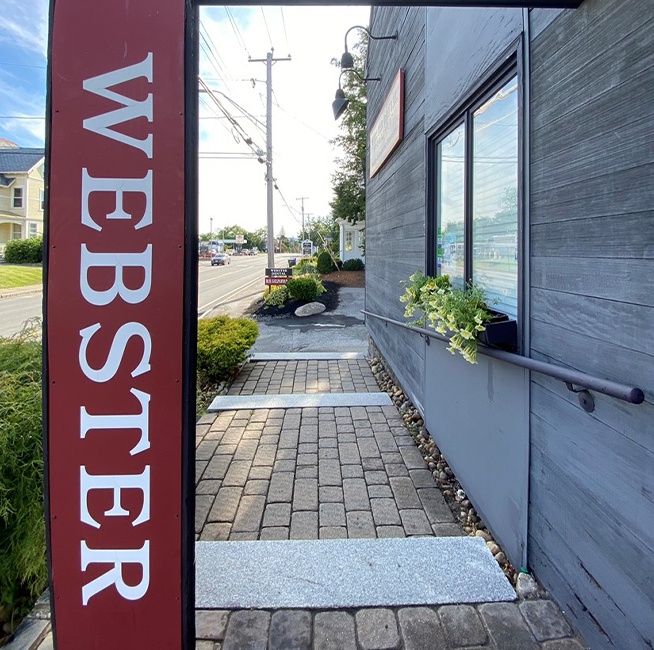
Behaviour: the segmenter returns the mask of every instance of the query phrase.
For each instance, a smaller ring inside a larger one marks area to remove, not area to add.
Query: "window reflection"
[[[490,304],[496,299],[496,309],[517,317],[518,249],[518,119],[517,78],[514,77],[473,113],[473,167],[472,200],[473,219],[472,230],[473,248],[472,265],[474,282],[484,288]]]
[[[463,286],[465,281],[464,269],[465,249],[464,227],[465,213],[465,125],[461,124],[442,140],[438,143],[438,212],[439,218],[438,229],[437,260],[438,274],[449,274],[454,286]]]

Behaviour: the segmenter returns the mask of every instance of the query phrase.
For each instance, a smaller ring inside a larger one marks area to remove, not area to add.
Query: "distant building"
[[[354,224],[342,218],[339,222],[339,253],[341,261],[345,261],[358,258],[365,262],[364,240],[365,232],[365,221],[359,221]]]
[[[44,225],[44,149],[36,148],[21,148],[11,141],[0,138],[0,252],[8,241],[43,235]]]

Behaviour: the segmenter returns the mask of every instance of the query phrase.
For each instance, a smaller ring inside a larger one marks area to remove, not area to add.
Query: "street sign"
[[[48,198],[46,229],[46,275],[44,411],[48,545],[56,648],[68,650],[129,650],[190,648],[193,641],[193,532],[189,512],[193,512],[193,413],[194,384],[186,368],[195,366],[190,340],[195,340],[196,311],[194,293],[185,296],[185,286],[194,287],[197,247],[191,211],[186,232],[185,218],[185,160],[195,158],[185,147],[187,108],[185,100],[185,0],[149,0],[121,4],[104,0],[57,0],[52,4],[49,87]]]
[[[292,276],[292,268],[265,268],[265,285],[285,285]]]
[[[237,234],[235,237],[235,243],[241,245],[244,243],[245,243],[244,235],[240,234]]]
[[[311,256],[313,253],[313,242],[310,240],[304,240],[302,243],[302,255],[305,256]]]

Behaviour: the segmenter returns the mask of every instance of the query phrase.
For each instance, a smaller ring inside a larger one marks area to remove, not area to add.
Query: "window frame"
[[[524,166],[525,80],[523,61],[522,42],[521,37],[510,47],[479,81],[463,100],[448,113],[447,117],[426,133],[427,185],[426,208],[426,261],[425,268],[427,275],[437,275],[438,232],[439,218],[439,196],[438,191],[440,170],[438,154],[439,143],[452,131],[463,123],[465,128],[464,229],[464,277],[465,283],[472,279],[473,265],[473,184],[474,145],[473,128],[474,112],[497,91],[513,77],[517,77],[518,91],[518,149],[517,170],[518,188],[517,222],[518,256],[517,291],[517,318],[520,332],[525,313],[524,268],[524,210],[525,172]]]
[[[25,196],[24,193],[24,186],[19,186],[12,189],[12,209],[23,209],[24,207]],[[17,198],[20,200],[20,204],[16,205]],[[18,198],[17,193],[19,194]]]
[[[355,234],[354,230],[350,229],[346,229],[344,233],[344,252],[353,252],[355,247]],[[348,249],[348,245],[350,246]]]

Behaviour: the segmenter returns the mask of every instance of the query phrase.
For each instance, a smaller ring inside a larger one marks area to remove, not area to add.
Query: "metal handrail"
[[[564,367],[486,346],[482,344],[478,346],[478,353],[552,377],[571,385],[575,385],[620,399],[633,404],[641,404],[644,400],[644,393],[642,389],[604,379]],[[449,338],[436,332],[415,326],[370,312],[362,310],[364,315],[395,325],[414,332],[424,337],[449,342]]]

